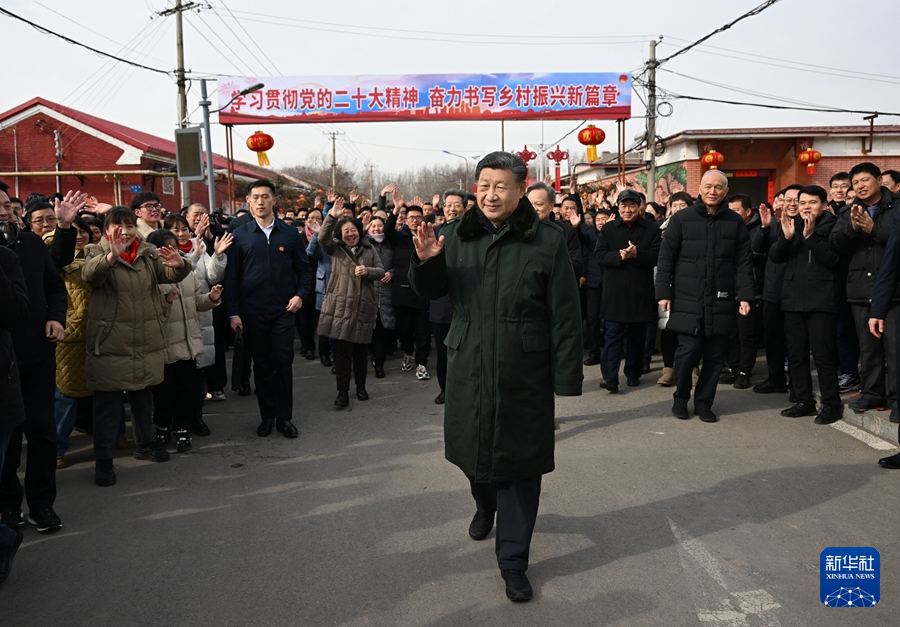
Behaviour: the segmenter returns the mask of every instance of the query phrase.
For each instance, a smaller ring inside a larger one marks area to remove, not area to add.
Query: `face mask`
[[[384,233],[380,233],[378,234],[370,234],[370,237],[375,241],[381,244],[384,240]]]

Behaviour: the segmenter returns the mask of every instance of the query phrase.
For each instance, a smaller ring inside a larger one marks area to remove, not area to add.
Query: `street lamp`
[[[210,113],[216,113],[230,106],[232,102],[238,98],[259,90],[264,88],[264,83],[259,83],[247,88],[236,94],[222,107],[210,112],[211,101],[208,100],[206,79],[201,79],[200,83],[201,91],[201,99],[199,104],[203,109],[203,125],[205,137],[206,160],[209,210],[211,214],[215,207],[215,195],[213,161],[213,155],[211,146]]]
[[[466,157],[443,149],[443,153],[463,159],[466,163],[465,170],[465,186],[463,190],[468,194],[469,193],[468,184],[468,159],[470,158],[474,160],[478,160],[478,157]]]

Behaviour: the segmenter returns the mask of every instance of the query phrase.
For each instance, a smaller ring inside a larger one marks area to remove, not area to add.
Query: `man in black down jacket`
[[[717,381],[725,361],[728,335],[734,330],[736,297],[740,302],[740,313],[747,316],[754,293],[749,237],[742,219],[724,204],[728,189],[728,178],[718,170],[710,170],[701,177],[699,202],[673,216],[670,220],[660,250],[656,286],[656,296],[662,309],[671,313],[666,328],[679,333],[679,345],[675,357],[675,385],[673,414],[680,419],[689,419],[687,404],[691,391],[691,372],[702,359],[703,365],[694,395],[694,413],[706,422],[716,422],[718,418],[711,409],[715,396]]]
[[[659,256],[661,232],[657,226],[643,219],[640,198],[634,190],[623,190],[618,197],[619,218],[607,222],[600,231],[593,257],[595,262],[604,268],[605,289],[602,295],[600,316],[606,323],[605,351],[601,357],[602,379],[599,386],[613,393],[618,391],[618,374],[623,352],[626,356],[624,370],[628,387],[638,386],[641,374],[647,323],[657,318],[657,304],[654,295],[653,273]],[[627,348],[623,351],[623,342]]]
[[[6,247],[8,243],[0,233],[0,408],[0,476],[2,469],[7,447],[14,430],[22,424],[26,418],[20,385],[18,368],[11,333],[21,331],[27,324],[29,309],[26,284],[18,257]],[[0,584],[8,577],[14,555],[23,539],[22,531],[13,531],[8,525],[0,523]]]
[[[769,257],[775,262],[785,264],[781,307],[785,314],[785,334],[790,374],[797,402],[780,414],[792,418],[817,414],[809,363],[810,347],[816,364],[823,407],[815,419],[815,424],[829,424],[841,419],[843,410],[838,387],[837,360],[837,321],[841,288],[837,280],[840,264],[840,255],[827,243],[837,219],[826,210],[827,193],[822,187],[813,185],[801,189],[799,195],[800,214],[795,218],[783,213],[780,223],[782,227],[780,236],[770,248]]]
[[[883,408],[890,404],[895,419],[897,415],[897,404],[895,384],[896,370],[895,321],[897,317],[900,295],[895,291],[885,318],[885,332],[883,338],[876,338],[869,331],[870,306],[874,287],[890,233],[891,221],[900,204],[900,197],[893,195],[887,188],[880,185],[880,170],[875,164],[865,162],[855,166],[849,171],[856,197],[849,209],[845,208],[831,234],[831,245],[839,252],[851,251],[846,289],[860,343],[861,378],[860,382],[861,398],[848,405],[859,413],[871,408]]]
[[[54,411],[54,397],[56,368],[55,344],[64,338],[67,303],[67,294],[65,285],[52,259],[50,250],[40,237],[30,232],[21,232],[9,247],[20,259],[28,294],[30,314],[27,324],[12,337],[18,359],[21,387],[26,413],[26,422],[15,428],[10,438],[0,484],[0,513],[3,523],[19,526],[25,525],[20,505],[25,497],[29,507],[28,519],[41,533],[61,528],[60,519],[53,510],[56,494],[56,456],[57,438]],[[27,441],[27,455],[24,490],[16,473],[20,465],[23,434]],[[7,220],[12,214],[8,194],[0,191],[0,220]]]

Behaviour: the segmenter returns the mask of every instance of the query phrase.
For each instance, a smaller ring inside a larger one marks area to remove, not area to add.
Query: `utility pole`
[[[376,166],[370,163],[366,165],[368,172],[368,198],[371,199],[375,198],[374,191],[374,173]]]
[[[182,0],[175,0],[175,7],[159,12],[158,15],[164,17],[174,15],[176,22],[176,51],[177,57],[176,80],[178,95],[177,105],[178,115],[178,128],[185,128],[187,115],[187,101],[184,59],[183,32],[182,15],[183,11],[198,7],[198,3],[192,1],[182,5]],[[186,206],[190,204],[190,190],[188,182],[181,182],[181,205]]]
[[[657,104],[656,83],[656,75],[657,65],[656,52],[657,40],[650,40],[650,55],[648,63],[648,106],[647,117],[648,121],[647,144],[649,166],[647,196],[648,202],[653,202],[655,198],[656,166],[656,160],[655,149]]]
[[[330,132],[325,132],[322,134],[331,136],[332,142],[332,189],[336,189],[336,137],[339,135],[344,135],[347,133],[341,132],[334,131]]]

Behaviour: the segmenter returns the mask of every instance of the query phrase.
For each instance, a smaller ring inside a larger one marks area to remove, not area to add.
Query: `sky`
[[[192,78],[188,100],[191,124],[200,124],[199,79],[226,76],[297,76],[544,72],[640,72],[648,56],[650,40],[662,37],[657,57],[664,58],[762,4],[764,0],[604,0],[534,1],[456,0],[452,2],[333,0],[319,3],[276,0],[211,0],[199,11],[184,13],[185,65]],[[884,0],[782,0],[661,66],[657,80],[672,113],[658,120],[658,134],[664,137],[686,129],[863,124],[863,114],[786,111],[674,99],[664,93],[735,101],[900,113],[900,43],[894,22],[886,23]],[[0,112],[36,96],[170,139],[177,122],[175,78],[106,59],[0,13],[5,79],[0,95]],[[385,123],[265,125],[276,142],[269,154],[274,169],[307,162],[313,156],[331,157],[330,130],[343,132],[336,145],[338,162],[357,171],[372,163],[381,174],[429,165],[459,165],[459,158],[444,154],[444,150],[475,158],[502,147],[499,122],[395,122]],[[35,23],[90,46],[151,67],[172,71],[176,65],[175,19],[154,14],[174,5],[173,0],[7,0],[0,6]],[[581,120],[506,122],[505,149],[560,144],[574,155],[583,149],[575,139]],[[625,132],[628,147],[645,128],[645,105],[636,96]],[[243,141],[259,127],[235,126],[236,159],[254,160]],[[213,115],[213,151],[224,154],[226,134]],[[600,121],[608,137],[599,150],[616,150],[616,127],[613,121]],[[900,116],[882,115],[875,123],[900,125]]]

